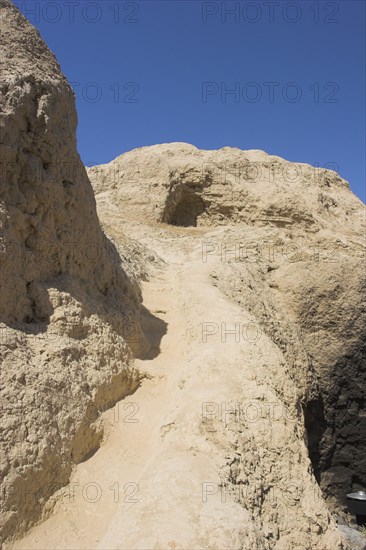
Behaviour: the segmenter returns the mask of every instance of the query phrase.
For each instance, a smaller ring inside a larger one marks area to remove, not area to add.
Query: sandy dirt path
[[[163,251],[167,264],[152,281],[143,285],[144,306],[168,325],[160,343],[160,351],[153,360],[137,360],[137,366],[149,375],[134,394],[126,398],[104,414],[105,436],[102,446],[92,457],[75,468],[69,486],[63,490],[51,516],[47,520],[30,530],[27,536],[13,545],[13,549],[104,549],[231,548],[240,548],[244,536],[249,547],[256,543],[256,531],[246,510],[232,499],[223,499],[219,489],[219,473],[231,444],[229,438],[216,438],[203,428],[202,413],[205,403],[229,403],[244,387],[248,398],[256,398],[263,393],[253,377],[253,365],[264,363],[268,349],[246,343],[238,343],[230,337],[223,343],[219,335],[202,341],[202,322],[244,323],[252,319],[234,304],[228,301],[212,283],[213,263],[202,263],[201,245],[193,240],[178,248],[174,242],[167,255],[166,244]]]

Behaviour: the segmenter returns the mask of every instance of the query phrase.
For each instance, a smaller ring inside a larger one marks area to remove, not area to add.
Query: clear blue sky
[[[150,0],[127,2],[112,0],[90,2],[86,0],[28,1],[15,0],[17,4],[37,28],[57,57],[65,74],[75,85],[79,118],[78,145],[82,159],[87,164],[105,163],[124,152],[140,146],[173,141],[185,141],[205,150],[233,146],[245,149],[261,149],[290,160],[337,168],[341,175],[349,181],[354,192],[365,201],[365,4],[363,0],[343,0],[335,2],[308,0],[293,2],[274,1],[237,2],[166,1]]]

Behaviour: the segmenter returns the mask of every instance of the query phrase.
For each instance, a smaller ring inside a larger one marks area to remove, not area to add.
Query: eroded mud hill
[[[74,96],[54,57],[35,30],[8,0],[0,0],[1,68],[0,120],[1,184],[0,192],[1,332],[1,534],[4,539],[20,538],[36,521],[45,520],[9,547],[20,548],[264,548],[343,548],[342,538],[328,509],[340,509],[346,492],[366,485],[365,418],[362,409],[365,381],[364,343],[365,339],[364,206],[351,192],[346,181],[333,172],[287,161],[262,152],[225,148],[218,151],[201,151],[188,144],[168,144],[134,150],[106,165],[85,170],[76,151]],[[131,402],[138,422],[123,422]],[[87,491],[91,484],[102,491],[100,499]]]
[[[350,488],[361,488],[366,486],[366,419],[363,408],[366,383],[365,356],[365,206],[350,190],[348,183],[333,171],[293,162],[256,150],[243,151],[226,147],[216,151],[202,151],[189,144],[173,143],[137,149],[122,155],[110,163],[87,169],[96,193],[100,216],[107,227],[121,226],[121,220],[152,221],[186,227],[223,226],[222,236],[202,242],[202,258],[208,263],[216,257],[221,258],[214,282],[228,298],[251,312],[263,331],[276,343],[284,354],[298,391],[298,406],[303,410],[310,454],[315,474],[331,507],[337,508]],[[120,219],[107,215],[112,208],[120,213]]]

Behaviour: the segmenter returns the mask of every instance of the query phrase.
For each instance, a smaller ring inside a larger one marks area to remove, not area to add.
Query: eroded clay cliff
[[[1,472],[2,486],[1,529],[3,537],[23,531],[28,524],[39,518],[47,498],[68,480],[72,465],[83,460],[98,448],[103,431],[95,423],[100,412],[137,387],[140,378],[131,361],[134,352],[138,354],[145,347],[138,319],[141,298],[137,280],[143,270],[144,251],[135,246],[135,260],[121,260],[115,244],[106,238],[99,225],[92,188],[76,150],[76,132],[77,118],[73,92],[61,72],[57,62],[36,31],[9,0],[0,0],[1,72],[0,105],[0,258],[1,280],[0,326],[1,382]]]

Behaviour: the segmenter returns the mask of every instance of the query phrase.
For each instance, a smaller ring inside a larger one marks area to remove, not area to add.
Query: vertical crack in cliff
[[[309,456],[313,467],[314,475],[319,485],[321,482],[321,476],[322,466],[321,462],[322,456],[322,439],[326,429],[326,423],[323,400],[321,394],[320,396],[307,402],[304,407],[304,419],[307,436],[307,441]]]

